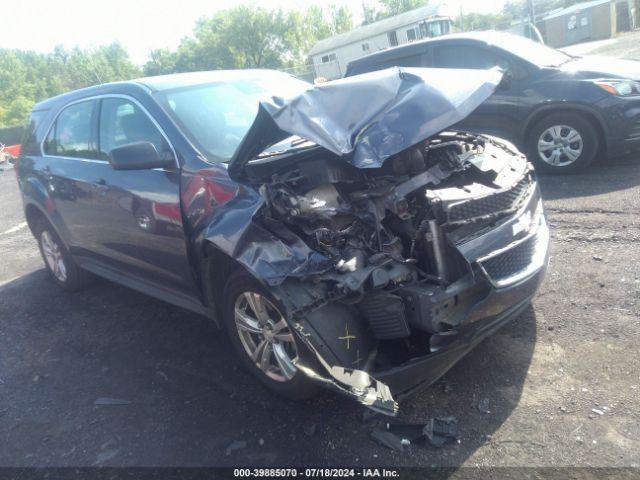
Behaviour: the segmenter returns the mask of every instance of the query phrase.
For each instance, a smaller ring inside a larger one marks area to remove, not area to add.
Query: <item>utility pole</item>
[[[527,0],[527,11],[529,20],[529,24],[530,26],[528,34],[529,38],[533,39],[534,35],[535,23],[535,13],[533,0]]]

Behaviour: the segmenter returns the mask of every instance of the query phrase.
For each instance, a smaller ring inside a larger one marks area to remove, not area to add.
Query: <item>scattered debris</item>
[[[243,440],[239,440],[241,441],[235,441],[233,442],[226,448],[225,453],[228,457],[232,452],[246,448],[247,444],[247,442]]]
[[[602,257],[597,255],[593,255],[593,260],[598,261],[602,261],[603,259]]]
[[[258,442],[260,446],[263,446],[265,442],[263,438],[259,438],[259,441]]]
[[[451,393],[454,389],[454,385],[452,383],[445,380],[443,382],[443,388],[442,386],[443,393],[447,394]]]
[[[446,417],[444,418],[432,418],[423,429],[424,434],[431,444],[436,447],[440,447],[447,443],[457,440],[457,420],[453,417]]]
[[[368,423],[375,419],[379,418],[380,414],[379,413],[368,408],[364,408],[363,411],[361,418],[362,423]]]
[[[553,331],[554,330],[554,326],[551,325],[547,327],[548,332],[549,331]]]
[[[457,420],[453,417],[444,417],[442,418],[432,418],[425,424],[399,424],[387,423],[386,429],[380,428],[375,428],[371,434],[373,439],[382,445],[393,450],[400,451],[404,451],[404,447],[427,440],[433,447],[441,447],[447,443],[451,443],[457,440]]]
[[[605,412],[604,411],[599,409],[594,408],[592,409],[591,410],[591,411],[599,415],[604,415]]]
[[[424,439],[425,434],[424,430],[426,425],[420,424],[389,424],[389,422],[386,426],[387,430],[388,430],[400,438],[400,439],[405,441],[405,444],[409,444],[414,443],[420,440]]]
[[[94,401],[94,405],[99,406],[124,405],[127,405],[131,403],[131,401],[123,399],[112,398],[106,397],[102,397],[100,398],[99,398]]]
[[[407,442],[403,443],[402,439],[397,436],[393,433],[388,430],[376,427],[372,432],[371,435],[374,440],[381,445],[396,451],[403,452],[406,443]]]
[[[170,380],[169,379],[167,375],[167,374],[162,371],[158,370],[156,373],[158,376],[162,378],[166,381]]]
[[[306,436],[314,436],[317,430],[317,424],[313,423],[307,423],[303,426],[303,430]]]
[[[482,413],[488,414],[491,413],[489,409],[489,400],[488,398],[484,398],[479,401],[477,405],[477,409]]]

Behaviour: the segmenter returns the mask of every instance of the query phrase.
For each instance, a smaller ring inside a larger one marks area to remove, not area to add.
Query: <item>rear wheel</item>
[[[224,318],[225,326],[231,341],[243,365],[267,387],[279,394],[292,399],[302,399],[311,397],[317,393],[317,385],[296,368],[294,362],[303,348],[282,312],[284,311],[271,296],[254,278],[243,272],[233,274],[227,283],[225,290],[225,311]]]
[[[545,117],[534,125],[529,134],[527,142],[527,152],[529,160],[535,164],[537,169],[544,172],[561,174],[578,172],[584,169],[595,160],[599,146],[599,140],[598,133],[590,121],[575,113],[554,113]]]
[[[75,262],[55,231],[46,220],[39,220],[35,226],[34,231],[45,266],[52,278],[59,286],[68,291],[76,291],[82,288],[91,278],[89,273],[81,269]]]

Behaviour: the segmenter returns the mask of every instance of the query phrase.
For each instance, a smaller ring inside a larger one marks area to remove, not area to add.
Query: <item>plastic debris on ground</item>
[[[457,439],[457,420],[453,417],[445,417],[441,418],[432,418],[425,424],[412,424],[390,423],[386,424],[386,428],[375,428],[371,434],[372,438],[378,443],[390,449],[401,452],[405,450],[405,447],[414,444],[428,441],[434,447],[441,447],[448,443],[454,443]]]

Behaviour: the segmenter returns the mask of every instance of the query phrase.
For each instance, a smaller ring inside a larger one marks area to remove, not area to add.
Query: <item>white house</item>
[[[324,39],[316,43],[309,53],[312,61],[316,78],[336,79],[344,75],[348,62],[374,52],[420,39],[433,37],[450,33],[453,22],[449,16],[442,15],[443,7],[438,4],[431,4],[426,6],[416,9],[366,25],[338,35]]]

